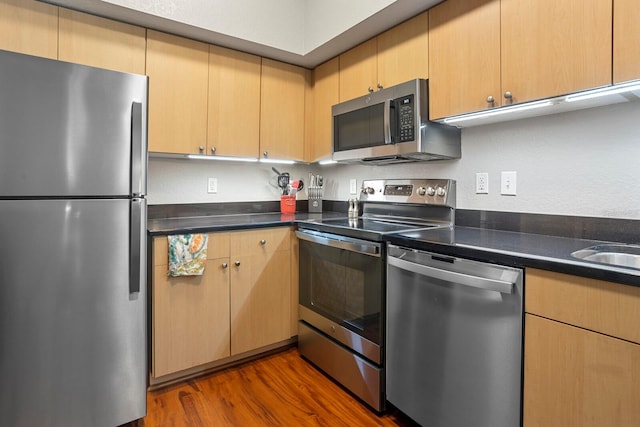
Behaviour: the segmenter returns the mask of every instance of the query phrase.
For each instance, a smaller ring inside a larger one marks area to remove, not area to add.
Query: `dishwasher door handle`
[[[506,281],[475,276],[437,268],[407,261],[394,257],[389,256],[387,259],[388,264],[417,274],[471,287],[508,294],[512,294],[515,283]]]

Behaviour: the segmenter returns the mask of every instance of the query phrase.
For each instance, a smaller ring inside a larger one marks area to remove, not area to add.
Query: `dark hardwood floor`
[[[300,357],[296,347],[241,365],[151,392],[147,394],[147,416],[137,424],[146,427],[199,426],[409,426],[416,425],[397,411],[392,411],[379,416]]]

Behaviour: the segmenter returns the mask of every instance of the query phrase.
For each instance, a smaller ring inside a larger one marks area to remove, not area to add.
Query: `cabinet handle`
[[[369,93],[373,93],[374,91],[373,87],[368,87],[368,91]]]
[[[205,147],[201,145],[200,144],[199,149],[200,153],[203,154],[204,154]]]
[[[240,264],[240,261],[236,260],[235,263],[236,266],[240,266],[241,262]]]
[[[495,105],[495,100],[493,96],[488,96],[486,100],[487,103],[489,104],[488,107],[494,107]]]
[[[260,240],[260,244],[264,246],[266,244],[266,240],[265,239],[261,239],[263,240]]]
[[[505,100],[506,98],[506,103],[508,104],[512,104],[513,100],[512,93],[510,91],[506,91],[504,95]]]
[[[228,263],[224,262],[226,263],[222,263],[222,268],[224,269],[228,268]]]
[[[377,85],[378,90],[379,90],[383,89],[383,85],[379,83]]]
[[[215,154],[216,152],[216,147],[214,146],[215,147],[211,147],[211,154]]]
[[[266,158],[268,158],[268,151],[264,151],[263,153],[263,157]]]

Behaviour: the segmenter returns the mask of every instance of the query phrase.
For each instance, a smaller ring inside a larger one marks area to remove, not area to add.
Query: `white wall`
[[[349,199],[349,178],[357,178],[359,187],[362,179],[420,177],[451,178],[457,181],[457,204],[458,208],[602,217],[640,219],[640,101],[568,113],[464,129],[462,135],[462,158],[458,160],[383,166],[362,166],[350,165],[275,167],[292,172],[293,177],[307,179],[308,172],[320,173],[326,178],[325,198],[333,200]],[[149,200],[151,204],[270,200],[277,200],[279,192],[273,186],[275,175],[267,165],[243,164],[186,160],[149,159]],[[517,196],[500,196],[500,171],[517,171]],[[489,192],[487,196],[475,194],[475,172],[489,172]],[[210,176],[219,178],[219,194],[211,195],[206,194],[206,180]]]

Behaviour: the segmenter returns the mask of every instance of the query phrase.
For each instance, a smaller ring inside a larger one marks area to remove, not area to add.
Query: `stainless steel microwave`
[[[460,129],[428,120],[428,81],[424,79],[416,79],[338,104],[332,107],[333,129],[333,160],[340,162],[356,162],[372,164],[382,164],[403,162],[461,158]]]

